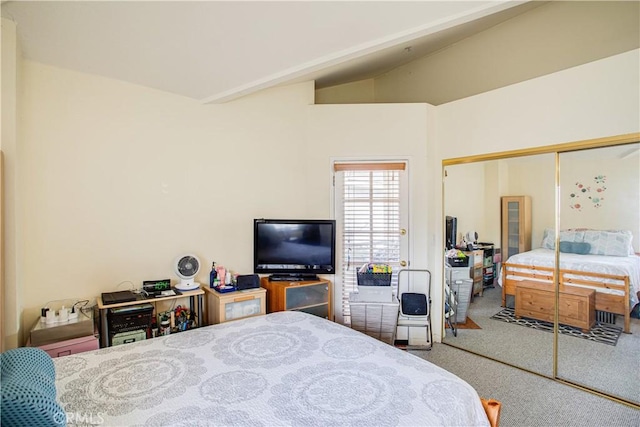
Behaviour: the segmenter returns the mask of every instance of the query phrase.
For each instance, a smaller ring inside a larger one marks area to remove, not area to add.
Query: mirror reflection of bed
[[[500,273],[495,288],[484,289],[482,296],[474,296],[466,314],[479,329],[458,329],[456,335],[447,329],[443,342],[543,375],[564,380],[638,404],[637,385],[640,381],[640,373],[637,367],[637,355],[640,350],[640,321],[632,311],[640,298],[640,220],[640,143],[628,144],[558,153],[559,179],[558,204],[560,283],[559,315],[574,316],[568,323],[593,323],[586,335],[571,325],[559,325],[556,366],[554,362],[553,322],[549,331],[544,325],[545,313],[555,314],[555,295],[535,283],[551,282],[555,269],[555,231],[556,209],[555,173],[556,155],[552,152],[445,166],[444,214],[457,216],[459,240],[466,230],[477,230],[482,241],[494,241],[497,248],[501,239],[500,196],[527,195],[531,197],[531,250],[501,261],[496,267]],[[515,295],[519,283],[521,308],[531,303],[537,307],[528,316],[515,317]],[[504,305],[512,310],[500,317]],[[460,197],[460,188],[465,188],[464,198]],[[577,287],[588,290],[573,292]]]

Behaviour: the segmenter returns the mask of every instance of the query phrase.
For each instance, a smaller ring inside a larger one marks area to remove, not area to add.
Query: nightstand
[[[253,316],[266,314],[266,289],[260,288],[250,289],[225,293],[220,293],[213,289],[205,287],[207,310],[207,319],[208,325],[223,323],[229,321]]]

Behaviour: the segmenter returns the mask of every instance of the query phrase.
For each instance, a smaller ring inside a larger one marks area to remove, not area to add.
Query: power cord
[[[89,300],[83,300],[76,302],[72,307],[72,313],[78,311],[78,312],[83,314],[86,318],[90,318],[92,317],[88,314],[93,312],[93,311],[96,306],[96,304],[89,305]]]
[[[130,286],[129,290],[134,291],[138,290],[137,289],[134,283],[128,280],[127,281],[123,281],[119,283],[116,287],[118,289],[124,284],[128,283]]]

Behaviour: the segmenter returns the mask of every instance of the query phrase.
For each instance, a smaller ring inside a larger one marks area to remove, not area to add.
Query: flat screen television
[[[254,219],[254,274],[271,274],[270,278],[277,280],[314,280],[317,274],[335,274],[335,245],[336,227],[335,220],[314,220]]]
[[[446,240],[445,245],[447,250],[455,248],[457,244],[457,218],[452,216],[446,216],[446,223],[445,238]]]

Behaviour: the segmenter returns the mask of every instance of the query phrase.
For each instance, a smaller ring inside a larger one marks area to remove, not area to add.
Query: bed
[[[561,289],[566,286],[575,286],[595,289],[595,310],[624,316],[624,332],[630,333],[630,313],[640,298],[640,256],[632,253],[630,232],[583,230],[562,230],[560,234],[560,261],[558,282]],[[501,275],[498,282],[502,287],[502,306],[506,306],[506,297],[510,295],[514,296],[517,283],[523,280],[533,280],[550,283],[554,283],[555,265],[555,242],[551,243],[552,230],[544,230],[543,247],[511,256],[503,263]]]
[[[56,388],[59,401],[68,416],[105,425],[173,425],[330,426],[443,425],[486,426],[490,423],[480,398],[471,386],[451,373],[418,357],[343,326],[306,313],[287,311],[234,321],[147,340],[54,359],[56,374]]]

